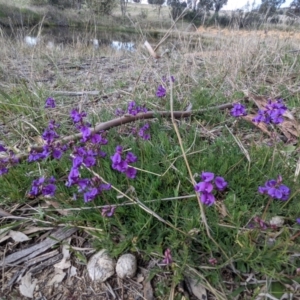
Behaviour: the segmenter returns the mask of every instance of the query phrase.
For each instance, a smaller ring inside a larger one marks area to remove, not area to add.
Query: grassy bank
[[[72,265],[77,267],[79,276],[86,279],[85,291],[96,284],[88,282],[85,265],[90,256],[89,248],[108,249],[110,255],[116,258],[128,251],[138,257],[138,265],[149,271],[155,299],[181,299],[183,295],[178,287],[189,275],[199,280],[211,299],[256,299],[270,295],[279,299],[284,293],[297,294],[296,284],[299,280],[298,268],[299,264],[299,225],[295,219],[300,218],[298,169],[299,135],[299,64],[298,41],[295,37],[257,32],[224,31],[208,29],[192,37],[174,30],[177,43],[168,40],[161,46],[170,48],[169,55],[154,61],[142,46],[142,39],[135,52],[117,52],[108,47],[96,50],[77,39],[61,48],[48,49],[43,43],[31,48],[18,41],[7,42],[6,38],[0,37],[2,55],[0,77],[1,144],[24,158],[21,163],[14,166],[0,178],[1,196],[1,208],[14,216],[1,222],[1,238],[11,229],[22,232],[35,225],[40,227],[43,234],[47,227],[78,227],[80,231],[70,243],[72,250]],[[28,162],[26,158],[30,148],[44,145],[41,136],[51,119],[61,126],[55,130],[62,138],[79,132],[70,116],[70,110],[77,109],[88,114],[83,119],[93,127],[115,118],[115,109],[127,110],[128,104],[132,101],[157,113],[154,118],[147,121],[142,119],[111,128],[101,133],[109,142],[100,148],[108,155],[96,159],[96,164],[90,167],[80,166],[81,179],[86,178],[97,184],[110,182],[111,190],[105,190],[91,201],[84,202],[84,192],[80,192],[75,184],[66,185],[72,166],[70,154],[75,155],[74,146],[91,147],[91,143],[74,139],[66,153],[58,160],[51,157],[35,162]],[[246,106],[249,115],[255,115],[260,105],[266,106],[267,100],[282,98],[289,111],[285,125],[272,124],[258,127],[248,118],[234,118],[228,109],[219,109],[220,104],[241,102]],[[211,172],[225,179],[228,185],[222,192],[214,188],[215,204],[208,206],[202,203],[193,186],[203,180],[201,172]],[[124,156],[131,151],[139,160],[130,164],[137,171],[136,178],[129,178],[123,173],[112,168],[112,158],[118,145],[123,146]],[[257,190],[271,179],[277,179],[280,174],[284,184],[292,190],[287,200],[272,199]],[[49,178],[55,176],[57,189],[54,196],[32,195],[32,181],[42,177]],[[157,112],[173,110],[194,111],[193,116],[172,120],[160,116]],[[149,127],[150,140],[143,140],[138,133],[147,122]],[[173,262],[166,266],[161,265],[166,249],[170,249]],[[105,217],[103,206],[116,206],[113,217]],[[56,101],[56,108],[45,108],[45,100],[52,96]],[[167,91],[165,97],[156,97],[158,85],[163,85]],[[27,233],[33,244],[38,243],[41,233]],[[0,248],[6,256],[17,249],[6,249],[5,241]],[[163,76],[174,76],[175,82],[163,81]],[[2,271],[3,283],[9,279],[10,273]],[[25,217],[22,224],[15,217]],[[70,96],[66,92],[75,92],[78,96]]]
[[[169,8],[165,7],[162,8],[159,15],[155,6],[136,4],[128,4],[127,9],[127,16],[123,17],[121,14],[120,7],[117,6],[111,15],[98,15],[88,8],[84,7],[80,10],[70,9],[61,9],[54,6],[36,6],[30,5],[30,1],[12,1],[8,4],[4,1],[0,1],[0,25],[7,27],[13,26],[20,27],[35,26],[42,22],[44,26],[73,26],[83,28],[97,26],[99,27],[104,26],[113,30],[134,31],[138,28],[145,30],[157,30],[161,29],[165,30],[171,26],[172,22],[170,17]]]

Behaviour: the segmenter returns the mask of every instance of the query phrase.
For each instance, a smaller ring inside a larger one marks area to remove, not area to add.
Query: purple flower
[[[202,180],[206,182],[209,182],[213,180],[214,178],[214,173],[208,172],[202,172],[201,177]]]
[[[57,148],[52,150],[52,154],[53,158],[58,159],[60,159],[62,157],[63,151],[60,150],[62,149]]]
[[[195,185],[195,191],[199,192],[200,193],[202,192],[211,193],[213,189],[213,185],[211,183],[207,182],[199,182],[199,183]]]
[[[6,152],[7,156],[6,156],[1,159],[0,160],[0,176],[1,176],[8,173],[9,169],[9,167],[11,167],[19,163],[19,159],[16,156],[12,150],[10,150],[6,149],[3,145],[0,144],[0,152]]]
[[[117,206],[113,206],[107,205],[108,206],[104,206],[102,209],[101,215],[104,217],[112,217],[114,214],[116,207]]]
[[[98,194],[99,193],[97,188],[91,188],[90,190],[84,193],[84,202],[89,202],[93,200],[94,200],[94,199]]]
[[[38,178],[40,179],[33,180],[30,192],[29,191],[29,195],[37,197],[38,196],[42,194],[45,196],[49,196],[53,197],[55,193],[56,189],[55,182],[56,181],[54,177],[52,176],[51,178],[47,179],[43,178],[45,177]]]
[[[5,152],[8,150],[3,146],[5,145],[0,144],[0,152]]]
[[[215,179],[215,184],[217,188],[219,191],[223,191],[227,186],[228,184],[223,177],[217,176]]]
[[[215,201],[215,198],[213,194],[205,192],[202,192],[200,198],[201,202],[206,205],[209,206],[213,205]]]
[[[87,116],[86,115],[86,113],[85,112],[79,113],[80,112],[76,109],[73,109],[70,114],[71,117],[74,123],[77,123],[82,121],[83,117]]]
[[[100,186],[98,188],[99,193],[100,193],[104,190],[110,190],[111,188],[111,184],[100,184]]]
[[[164,253],[164,258],[162,262],[162,264],[167,265],[171,264],[173,261],[171,253],[171,250],[168,248],[167,248]]]
[[[113,169],[126,174],[127,177],[133,179],[136,177],[137,170],[129,166],[128,163],[133,163],[137,161],[137,157],[131,152],[128,152],[125,159],[122,158],[123,150],[121,146],[116,146],[116,151],[113,156],[110,157],[112,162],[112,167]]]
[[[137,171],[137,170],[132,167],[128,167],[125,172],[125,173],[128,178],[133,179],[136,177]]]
[[[161,85],[159,85],[156,93],[156,96],[160,98],[166,96],[166,89]]]
[[[219,176],[215,177],[215,174],[211,172],[202,172],[201,177],[202,181],[196,184],[195,184],[194,188],[196,192],[200,193],[200,201],[204,204],[208,206],[211,206],[215,201],[215,197],[213,193],[214,192],[214,188],[215,186],[218,191],[224,191],[228,184],[223,177]]]
[[[283,122],[284,120],[283,115],[287,109],[287,108],[283,103],[283,99],[279,99],[275,101],[269,100],[267,105],[266,105],[265,109],[261,109],[259,110],[257,115],[254,117],[252,121],[257,123],[262,122],[266,123],[267,124],[273,123],[274,124],[279,124]]]
[[[235,104],[234,104],[233,108],[231,110],[231,115],[235,117],[246,116],[247,114],[245,106],[239,103]]]
[[[90,139],[90,142],[94,144],[98,144],[105,145],[108,143],[107,139],[101,138],[103,137],[99,134],[93,134]]]
[[[130,101],[132,102],[129,102],[127,110],[128,112],[128,114],[130,114],[134,116],[141,112],[145,112],[144,113],[148,111],[147,108],[139,106],[137,106],[135,101]]]
[[[119,108],[118,107],[115,111],[115,115],[118,116],[123,116],[125,114],[124,110],[123,110]]]
[[[117,165],[121,163],[122,159],[122,157],[120,153],[119,152],[115,152],[113,156],[110,157],[112,161],[113,165],[112,163],[112,168],[115,169],[117,169]]]
[[[285,185],[281,184],[282,180],[282,177],[279,175],[277,179],[278,180],[273,179],[266,181],[264,186],[259,186],[258,191],[258,192],[262,194],[266,194],[270,196],[271,198],[280,200],[284,201],[288,200],[288,199],[290,195],[290,189]]]
[[[81,130],[82,136],[82,141],[85,142],[86,142],[91,135],[91,131],[89,127],[87,126],[82,126],[80,130]]]
[[[53,197],[55,193],[56,189],[56,185],[52,184],[49,184],[45,186],[42,189],[42,194],[45,196],[49,196]]]
[[[87,156],[83,161],[86,166],[87,167],[91,167],[95,165],[96,163],[96,159],[92,156]]]
[[[137,156],[135,156],[132,152],[128,152],[126,156],[126,159],[125,159],[128,164],[137,162]]]
[[[0,167],[0,176],[4,175],[2,174],[7,174],[8,172],[8,168],[4,167]]]
[[[300,218],[297,218],[296,221],[299,225],[300,223]]]
[[[49,97],[48,99],[47,97],[45,104],[45,108],[54,108],[56,107],[55,100],[53,98]]]
[[[217,259],[212,257],[212,259],[211,257],[208,261],[211,265],[215,266],[217,263]]]
[[[150,126],[149,123],[146,123],[145,125],[140,128],[138,134],[142,139],[146,140],[150,140],[150,135],[149,133],[145,133],[145,131],[149,130]]]
[[[76,183],[77,183],[77,182],[80,177],[80,173],[77,167],[72,167],[69,173],[68,178],[68,183],[67,181],[66,186],[70,187],[71,186]]]

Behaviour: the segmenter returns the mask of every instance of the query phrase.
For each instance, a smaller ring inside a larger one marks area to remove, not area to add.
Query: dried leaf
[[[66,244],[64,244],[62,248],[62,252],[63,256],[62,260],[58,263],[54,265],[55,268],[60,269],[66,269],[70,267],[71,265],[69,258],[70,260],[70,252],[69,250],[70,246]],[[68,242],[70,242],[70,239],[68,239]]]
[[[221,216],[224,218],[227,216],[228,216],[228,212],[224,202],[216,202],[217,209]]]
[[[27,235],[21,232],[17,231],[10,230],[9,235],[15,242],[21,242],[30,240]]]
[[[257,127],[262,131],[268,135],[271,136],[273,135],[268,131],[267,126],[267,125],[261,122],[262,123],[256,123],[251,120],[256,116],[254,114],[250,114],[248,115],[240,117],[247,121],[252,123],[253,125]]]
[[[57,212],[64,216],[65,216],[69,215],[69,211],[63,210],[64,209],[59,209],[60,207],[59,203],[55,201],[46,200],[45,202],[49,205],[50,205],[57,209]]]
[[[61,283],[65,277],[66,275],[66,274],[62,269],[56,268],[55,269],[55,274],[53,278],[47,283],[47,286],[52,286],[50,285]]]
[[[144,299],[149,300],[154,300],[153,288],[152,287],[150,278],[148,269],[140,268],[141,269],[141,273],[142,275],[145,279],[143,285],[143,293]]]
[[[70,278],[77,275],[77,268],[73,266],[71,266],[69,273],[69,278]]]
[[[29,226],[31,227],[26,227],[25,231],[24,229],[23,232],[25,234],[30,234],[40,231],[44,231],[51,230],[54,228],[52,227],[41,227]]]
[[[197,299],[202,300],[206,300],[207,298],[207,293],[205,287],[195,279],[188,277],[185,279],[188,284],[190,287],[192,292]]]
[[[25,276],[21,278],[21,285],[19,286],[20,292],[23,296],[25,296],[29,298],[33,298],[33,294],[35,287],[37,283],[37,279],[34,279],[32,282],[31,274],[29,271]]]

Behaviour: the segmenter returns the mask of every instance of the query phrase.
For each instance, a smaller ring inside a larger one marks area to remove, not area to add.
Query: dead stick
[[[233,107],[233,103],[224,104],[195,111],[174,111],[173,114],[169,111],[156,111],[158,112],[152,111],[148,112],[139,114],[135,116],[130,115],[126,115],[122,117],[111,120],[97,125],[93,128],[91,128],[91,134],[110,129],[116,127],[121,126],[119,125],[130,123],[139,120],[157,118],[155,117],[169,118],[173,117],[177,119],[188,117],[195,115],[201,114],[210,110],[218,109],[219,110],[229,109]],[[67,136],[55,142],[57,143],[64,144],[71,141],[76,140],[82,137],[82,133],[78,133],[71,135]],[[34,146],[30,149],[38,152],[43,150],[43,146]],[[17,156],[19,160],[26,159],[30,153],[28,153]]]

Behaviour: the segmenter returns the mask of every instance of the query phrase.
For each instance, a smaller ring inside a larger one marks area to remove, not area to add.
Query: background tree
[[[183,11],[187,6],[185,2],[183,3],[179,1],[181,0],[167,0],[167,5],[171,6],[171,13],[173,20],[177,19],[181,14]]]
[[[198,3],[197,8],[201,10],[209,11],[210,10],[214,10],[217,15],[218,13],[223,6],[227,4],[228,0],[200,0]]]
[[[117,4],[117,0],[100,0],[102,1],[96,0],[86,0],[86,2],[89,8],[90,8],[95,12],[101,14],[105,14],[109,15],[116,6]]]
[[[139,0],[133,0],[133,2],[138,3],[142,2]]]
[[[122,16],[124,16],[126,12],[128,1],[129,0],[120,0],[120,5]]]
[[[160,5],[164,4],[165,0],[148,0],[148,4],[159,5]]]
[[[165,3],[165,0],[148,0],[148,4],[158,5],[158,15],[160,15],[161,6]]]
[[[289,15],[293,17],[295,17],[300,15],[300,0],[294,0],[290,5],[288,12],[288,16]]]
[[[284,3],[287,1],[285,0],[262,0],[262,4],[260,6],[259,11],[260,13],[265,15],[265,18],[267,18],[270,16],[274,15],[279,7]]]

